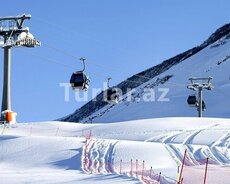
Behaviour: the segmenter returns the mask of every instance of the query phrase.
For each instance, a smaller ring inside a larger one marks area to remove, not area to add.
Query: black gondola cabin
[[[118,90],[115,88],[109,88],[107,91],[106,97],[106,101],[109,103],[118,103],[119,93],[118,95]]]
[[[187,100],[188,105],[191,106],[196,106],[197,104],[197,100],[195,95],[190,95]]]
[[[89,86],[89,80],[87,76],[81,71],[77,71],[79,72],[74,72],[71,77],[70,82],[72,88],[75,89],[83,90],[87,90]]]

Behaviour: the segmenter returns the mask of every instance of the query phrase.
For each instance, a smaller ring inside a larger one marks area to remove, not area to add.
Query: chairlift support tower
[[[31,19],[31,15],[30,15],[22,14],[24,15],[14,16],[4,17],[0,17],[0,37],[2,40],[1,44],[0,42],[0,47],[4,49],[4,66],[3,85],[2,104],[1,111],[2,112],[7,110],[11,111],[11,48],[14,47],[22,47],[20,46],[29,47],[33,47],[40,46],[40,41],[36,40],[30,32],[29,34],[29,28],[27,27],[23,27],[24,21],[27,20]],[[1,115],[1,121],[5,122],[5,118],[1,112]],[[22,35],[23,34],[26,36],[22,37]]]
[[[194,91],[198,91],[198,108],[197,106],[198,113],[198,117],[202,117],[203,106],[202,102],[203,104],[203,91],[204,89],[208,90],[212,90],[214,87],[211,82],[212,78],[213,79],[212,77],[204,78],[197,78],[193,77],[195,78],[190,78],[188,79],[192,82],[187,86],[187,88],[192,90]]]

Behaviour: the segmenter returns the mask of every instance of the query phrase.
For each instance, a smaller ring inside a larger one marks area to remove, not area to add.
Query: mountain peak
[[[226,24],[223,26],[219,28],[203,43],[206,47],[207,46],[226,36],[228,36],[230,32],[230,23]]]

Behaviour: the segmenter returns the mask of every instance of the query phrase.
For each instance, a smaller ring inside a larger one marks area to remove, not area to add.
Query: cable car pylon
[[[199,92],[198,93],[198,97],[195,96],[197,95],[190,95],[187,100],[188,105],[192,107],[197,107],[198,115],[198,117],[202,117],[202,113],[205,109],[206,111],[206,105],[203,99],[203,89],[210,90],[212,90],[214,87],[211,82],[212,78],[213,77],[210,77],[206,78],[190,78],[188,79],[192,82],[186,87],[191,90]]]
[[[0,48],[4,48],[4,65],[3,86],[3,93],[2,100],[1,115],[0,122],[7,123],[16,123],[16,114],[18,113],[13,112],[11,108],[11,48],[18,47],[26,47],[31,48],[42,45],[41,44],[40,40],[35,39],[33,35],[29,32],[29,28],[28,27],[24,27],[24,23],[26,19],[27,20],[31,19],[31,15],[29,15],[23,14],[25,15],[14,16],[4,17],[0,17]]]

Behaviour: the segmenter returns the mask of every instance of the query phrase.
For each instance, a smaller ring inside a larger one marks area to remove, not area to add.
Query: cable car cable
[[[75,67],[71,65],[65,64],[61,62],[57,62],[56,60],[50,59],[50,58],[39,55],[29,52],[22,50],[20,51],[27,54],[28,55],[32,55],[30,56],[36,57],[43,61],[47,61],[51,63],[61,65],[68,68],[75,69]],[[98,76],[102,78],[107,78],[107,76],[97,73],[93,72],[90,73],[93,75]],[[125,81],[139,84],[144,84],[141,82],[129,80],[125,80]],[[122,79],[114,78],[115,80],[119,81]]]
[[[54,47],[46,44],[42,44],[44,45],[48,48],[50,48],[59,52],[63,52],[62,53],[71,57],[75,59],[78,58],[78,57],[71,54],[59,48]],[[124,73],[123,71],[110,68],[106,67],[102,65],[96,64],[94,62],[90,61],[90,63],[98,67],[103,68],[109,70],[116,71],[114,72]],[[188,85],[183,84],[175,83],[167,81],[167,84],[171,84],[170,83],[174,85],[175,86],[185,87]],[[133,76],[135,76],[140,78],[149,79],[147,80],[152,80],[153,78],[146,77],[141,75],[134,74]],[[138,82],[138,83],[143,84],[142,82]]]

